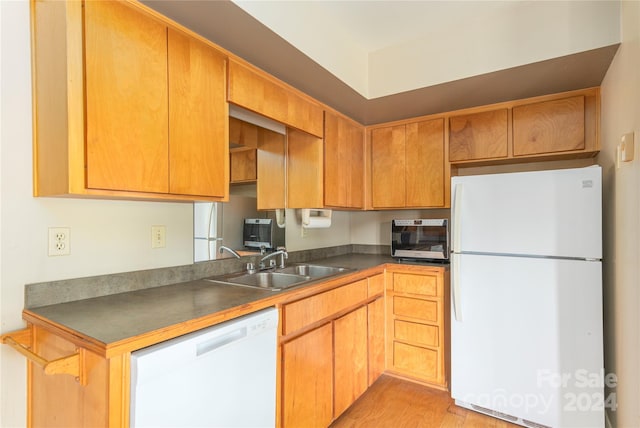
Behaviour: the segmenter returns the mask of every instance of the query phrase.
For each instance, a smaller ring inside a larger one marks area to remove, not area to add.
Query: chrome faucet
[[[288,254],[285,248],[279,248],[278,251],[269,254],[263,257],[260,261],[260,267],[261,269],[265,267],[264,261],[268,259],[280,255],[281,257],[280,264],[279,268],[284,268],[285,266],[285,259],[288,259]]]
[[[241,257],[237,252],[230,248],[225,246],[220,246],[219,251],[220,254],[222,254],[225,249],[227,251],[236,257],[238,258],[242,258]]]

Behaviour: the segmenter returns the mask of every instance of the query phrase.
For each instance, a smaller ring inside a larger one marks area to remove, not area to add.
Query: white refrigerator
[[[604,427],[602,281],[601,263],[602,253],[602,198],[601,167],[594,166],[575,169],[452,177],[451,276],[451,395],[459,405],[525,426],[538,427]]]

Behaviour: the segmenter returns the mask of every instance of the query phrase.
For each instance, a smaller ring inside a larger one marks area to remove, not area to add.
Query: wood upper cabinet
[[[228,197],[228,164],[225,56],[201,40],[166,23],[142,4],[112,1],[63,2],[43,0],[34,3],[34,102],[35,108],[34,141],[34,192],[36,196],[73,194],[80,195],[163,199],[224,200]]]
[[[486,110],[490,107],[473,108],[468,114],[457,114],[449,117],[449,161],[454,164],[482,164],[553,160],[595,156],[600,149],[599,136],[600,97],[599,88],[586,89],[496,104],[492,110]]]
[[[169,60],[169,141],[170,193],[209,196],[223,198],[228,195],[228,135],[228,108],[224,100],[226,85],[226,57],[216,50],[202,42],[179,31],[169,28],[168,34]]]
[[[286,187],[287,191],[287,208],[323,208],[323,139],[293,128],[287,128],[287,153],[286,157],[287,171]]]
[[[229,66],[229,78],[228,101],[277,121],[319,137],[323,136],[323,110],[321,106],[309,97],[294,89],[265,73],[230,59]]]
[[[518,156],[581,150],[585,150],[585,96],[576,96],[567,98],[513,107],[513,140],[514,156]]]
[[[324,136],[324,203],[325,207],[346,208],[355,208],[362,209],[364,205],[364,127],[335,113],[325,111]]]
[[[257,182],[256,186],[257,200],[257,210],[269,210],[285,208],[285,135],[259,127],[258,131],[257,154]]]
[[[257,157],[258,135],[258,126],[233,117],[229,117],[229,135],[230,157],[230,183],[238,183],[255,182],[257,179]]]
[[[443,389],[447,388],[446,360],[449,342],[447,325],[448,295],[446,282],[448,278],[443,268],[411,268],[397,267],[387,273],[387,330],[389,334],[387,342],[387,367],[391,372],[427,383]]]
[[[444,119],[433,119],[388,127],[373,129],[371,133],[371,162],[372,204],[373,208],[437,207],[445,207],[444,125]]]
[[[95,189],[120,190],[165,193],[169,192],[168,77],[167,26],[121,3],[91,1],[84,4],[85,31],[86,127],[87,187]]]
[[[495,110],[449,117],[449,158],[451,162],[467,160],[506,158],[508,154],[508,110],[506,108]]]

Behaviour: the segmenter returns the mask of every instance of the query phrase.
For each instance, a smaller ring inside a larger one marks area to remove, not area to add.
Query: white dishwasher
[[[275,427],[276,395],[276,366],[278,311],[274,308],[270,308],[133,352],[131,358],[131,392],[130,427]]]

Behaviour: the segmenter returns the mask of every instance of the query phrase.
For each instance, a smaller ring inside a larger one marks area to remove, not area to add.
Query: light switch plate
[[[621,139],[619,154],[621,162],[628,162],[633,161],[634,157],[634,132],[630,132],[622,136]]]

